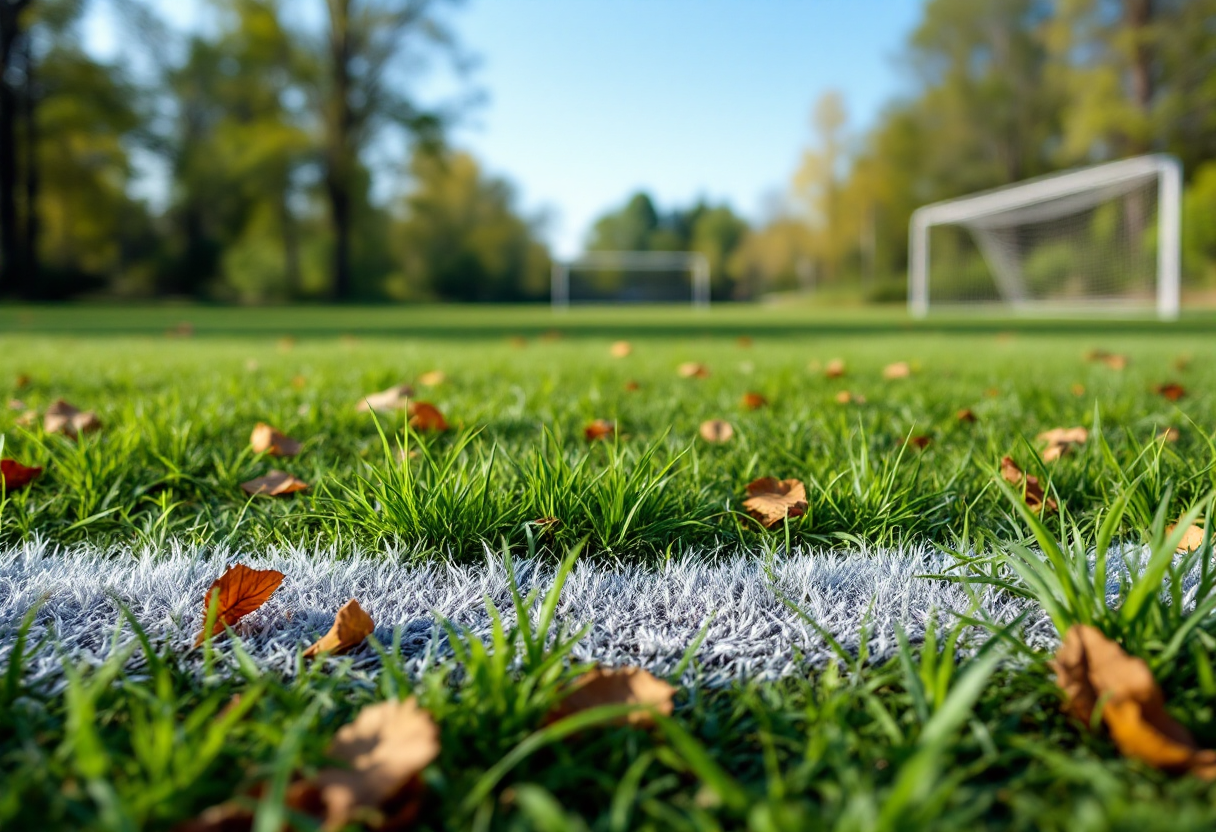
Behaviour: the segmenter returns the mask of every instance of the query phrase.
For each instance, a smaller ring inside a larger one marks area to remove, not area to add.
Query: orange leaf
[[[544,720],[547,724],[602,705],[625,704],[639,705],[639,709],[616,720],[616,724],[638,727],[649,727],[653,725],[653,711],[669,717],[673,710],[673,698],[677,689],[642,669],[633,666],[615,669],[596,668],[583,674],[571,684],[569,691]]]
[[[724,420],[718,419],[704,421],[699,428],[700,436],[706,441],[712,443],[723,443],[727,442],[732,438],[734,433],[732,425]]]
[[[446,380],[446,374],[440,370],[432,370],[421,375],[418,380],[421,385],[429,387],[435,387],[443,384]]]
[[[241,488],[249,495],[283,496],[302,491],[308,488],[308,484],[283,471],[273,470],[266,475],[241,484]]]
[[[702,379],[710,377],[710,370],[703,364],[695,362],[687,362],[679,365],[677,369],[678,374],[684,378],[695,378]]]
[[[1012,486],[1022,490],[1026,504],[1034,513],[1040,513],[1046,505],[1047,512],[1055,512],[1058,507],[1054,499],[1046,497],[1043,489],[1037,477],[1025,474],[1010,457],[1006,456],[1001,460],[1001,473],[1004,480]]]
[[[604,440],[612,436],[616,431],[616,427],[614,423],[603,419],[596,419],[584,428],[584,436],[587,441],[595,441]]]
[[[829,360],[825,366],[825,375],[829,378],[835,378],[844,377],[846,370],[846,366],[843,360],[838,358]]]
[[[1082,385],[1078,383],[1071,384],[1070,390],[1073,395],[1078,398],[1084,396],[1086,392],[1086,388]]]
[[[959,423],[975,423],[977,418],[973,411],[969,408],[962,408],[956,414],[956,418]]]
[[[252,449],[255,453],[267,453],[273,456],[281,456],[288,457],[297,455],[301,449],[301,443],[287,436],[268,424],[259,422],[252,432],[250,441]]]
[[[1153,391],[1174,403],[1186,395],[1186,390],[1182,385],[1175,382],[1169,382],[1164,384],[1154,385]]]
[[[44,470],[40,467],[27,467],[11,459],[0,459],[0,481],[6,491],[12,491],[28,484],[38,477]]]
[[[788,517],[792,519],[805,514],[808,504],[803,483],[796,479],[781,480],[771,477],[764,477],[755,480],[747,485],[748,498],[743,503],[749,514],[756,519],[766,528],[771,528],[780,523]]]
[[[1204,535],[1204,529],[1201,525],[1191,524],[1184,534],[1176,551],[1181,554],[1197,550],[1202,546]],[[1176,530],[1176,525],[1172,524],[1166,528],[1166,532],[1167,536]]]
[[[408,404],[409,426],[417,431],[433,431],[442,432],[448,430],[449,426],[441,412],[432,404],[420,401],[415,401]]]
[[[367,396],[359,404],[357,410],[361,412],[373,411],[380,412],[387,412],[408,408],[409,399],[413,394],[413,388],[406,384],[401,384]]]
[[[303,656],[308,659],[323,653],[339,654],[348,651],[363,642],[374,630],[374,623],[370,616],[364,611],[355,599],[350,599],[336,614],[334,623],[328,633],[319,639],[303,652]]]
[[[887,365],[884,369],[882,374],[884,379],[889,380],[894,380],[908,378],[911,374],[911,369],[908,363],[902,361]]]
[[[225,625],[231,627],[244,616],[258,609],[272,596],[284,579],[284,574],[276,570],[258,570],[237,563],[212,583],[205,595],[203,613],[205,622],[211,603],[215,602],[217,612],[211,635],[223,632]],[[198,647],[206,638],[205,626],[193,646]]]
[[[742,398],[742,404],[746,409],[753,410],[759,409],[768,405],[768,400],[761,394],[754,392],[746,392]]]
[[[625,358],[632,354],[633,348],[629,341],[615,341],[610,347],[610,355],[616,358]]]
[[[864,396],[860,394],[853,393],[847,390],[840,390],[835,396],[835,401],[841,404],[848,404],[852,403],[863,404],[867,401]]]
[[[1075,625],[1068,630],[1051,666],[1057,675],[1057,682],[1065,694],[1065,711],[1090,726],[1094,709],[1101,705],[1101,716],[1120,752],[1165,770],[1190,772],[1205,779],[1216,779],[1216,752],[1200,749],[1188,730],[1167,714],[1163,693],[1155,681],[1147,664],[1142,659],[1130,656],[1098,629],[1087,625]]]
[[[55,402],[46,412],[44,416],[44,430],[48,433],[58,433],[71,438],[76,438],[81,434],[91,433],[101,428],[101,422],[93,411],[80,411],[62,399]]]

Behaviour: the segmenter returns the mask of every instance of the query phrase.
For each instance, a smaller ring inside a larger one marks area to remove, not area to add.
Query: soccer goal
[[[554,261],[551,276],[551,301],[555,309],[566,309],[573,303],[657,303],[690,302],[695,307],[704,308],[710,305],[710,267],[706,256],[695,252],[643,252],[637,251],[615,252],[590,252],[572,261]]]
[[[910,226],[909,307],[913,316],[924,317],[932,307],[986,303],[1039,314],[1084,308],[1133,309],[1156,308],[1161,319],[1176,319],[1180,305],[1180,237],[1182,186],[1181,167],[1177,159],[1164,155],[1148,155],[1052,175],[957,199],[927,205],[914,212]]]

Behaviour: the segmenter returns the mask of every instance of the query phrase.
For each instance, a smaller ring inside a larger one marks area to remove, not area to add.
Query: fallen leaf
[[[1025,474],[1010,457],[1006,456],[1001,460],[1001,474],[1003,479],[1014,488],[1022,490],[1026,504],[1034,513],[1040,513],[1046,505],[1047,512],[1054,512],[1059,508],[1054,499],[1047,497],[1037,477]]]
[[[48,433],[56,433],[64,435],[70,438],[75,438],[82,434],[91,433],[101,428],[101,422],[93,411],[81,411],[60,398],[44,414],[43,424],[44,430]]]
[[[956,412],[956,420],[961,423],[976,423],[977,418],[974,412],[969,408],[963,408]]]
[[[835,396],[835,401],[841,404],[850,404],[848,403],[864,404],[866,401],[865,397],[860,394],[853,393],[847,390],[841,390]]]
[[[283,496],[302,491],[308,488],[308,484],[285,472],[278,470],[271,470],[267,475],[241,484],[241,488],[249,495]]]
[[[1154,385],[1153,391],[1174,403],[1186,395],[1186,390],[1181,384],[1174,382],[1169,382],[1164,384]]]
[[[614,423],[603,419],[596,419],[584,428],[584,436],[587,441],[595,441],[604,440],[612,436],[616,431],[616,427]]]
[[[734,433],[733,427],[729,422],[719,419],[713,419],[703,422],[700,426],[699,431],[700,435],[705,441],[716,444],[728,442],[733,437]]]
[[[413,394],[413,388],[406,384],[401,384],[367,396],[361,401],[357,409],[360,413],[369,411],[384,412],[406,409]]]
[[[561,523],[559,518],[551,516],[545,516],[531,521],[532,525],[538,528],[544,533],[552,533]]]
[[[1078,383],[1071,384],[1070,391],[1074,396],[1079,398],[1084,396],[1086,392],[1086,388],[1082,385]]]
[[[267,453],[272,456],[279,456],[288,457],[297,455],[301,449],[301,443],[287,436],[268,424],[259,422],[255,427],[250,438],[251,447],[254,453]]]
[[[1065,695],[1064,710],[1087,726],[1092,725],[1094,709],[1101,703],[1101,717],[1121,753],[1167,771],[1190,772],[1204,779],[1216,779],[1216,751],[1201,750],[1188,730],[1167,713],[1163,694],[1145,661],[1128,654],[1096,628],[1088,625],[1074,625],[1067,632],[1051,666]]]
[[[907,362],[901,361],[887,365],[884,369],[882,374],[884,379],[889,380],[894,380],[908,378],[911,374],[911,368]]]
[[[846,367],[845,362],[841,359],[836,358],[828,361],[825,366],[824,373],[829,378],[838,378],[844,376],[846,372]]]
[[[687,362],[679,365],[677,369],[678,374],[684,378],[694,378],[703,379],[710,376],[710,370],[703,364],[695,362]]]
[[[919,450],[923,450],[931,444],[932,438],[926,435],[916,435],[908,438],[905,443],[908,446],[914,447]]]
[[[251,809],[234,801],[230,801],[207,808],[196,818],[188,820],[173,827],[173,832],[251,832],[255,815]]]
[[[27,408],[26,404],[22,401],[18,399],[9,399],[7,403],[7,407],[10,411],[19,412],[25,411]]]
[[[328,751],[328,756],[343,765],[319,771],[312,782],[324,807],[324,829],[333,832],[368,814],[383,816],[391,807],[391,818],[377,827],[406,828],[420,809],[421,786],[419,775],[440,754],[439,731],[430,715],[412,697],[402,702],[386,701],[363,708],[353,722],[339,729]]]
[[[636,391],[640,389],[640,384],[635,380],[629,380],[624,383],[623,389],[628,392],[632,392]]]
[[[38,477],[44,470],[40,467],[27,467],[11,459],[0,459],[0,481],[3,485],[4,490],[9,492],[25,486]]]
[[[1159,439],[1169,442],[1176,442],[1180,439],[1181,433],[1176,427],[1166,427],[1158,436]]]
[[[653,725],[653,711],[669,717],[673,710],[673,698],[677,689],[643,669],[634,666],[614,669],[595,668],[578,677],[570,686],[569,691],[547,716],[545,722],[549,723],[599,706],[621,704],[636,704],[640,708],[620,718],[614,724],[648,728]]]
[[[1071,428],[1056,428],[1040,433],[1036,438],[1037,442],[1046,443],[1046,447],[1042,452],[1042,459],[1047,462],[1058,460],[1062,456],[1074,446],[1087,443],[1089,433],[1086,428],[1079,426]]]
[[[1000,395],[1000,390],[994,387],[990,387],[984,391],[984,395],[989,398],[994,398]]]
[[[1129,363],[1126,355],[1114,353],[1099,349],[1087,351],[1085,357],[1088,362],[1097,362],[1102,363],[1112,369],[1120,371],[1124,370]]]
[[[742,406],[747,409],[754,410],[768,406],[768,400],[762,394],[754,392],[746,392],[742,398]]]
[[[211,632],[213,636],[223,632],[225,625],[232,627],[242,618],[261,607],[273,594],[284,580],[284,574],[276,570],[258,570],[236,563],[210,585],[204,597],[203,614],[205,623],[211,604],[216,603],[216,618]],[[205,625],[193,646],[198,647],[206,638]]]
[[[448,430],[449,426],[441,412],[431,403],[419,401],[414,401],[409,403],[407,410],[409,417],[408,425],[417,431],[433,431],[442,432]]]
[[[418,380],[419,384],[429,387],[435,387],[443,384],[446,380],[446,374],[441,370],[432,370],[421,375]]]
[[[1177,549],[1177,553],[1182,554],[1197,550],[1202,546],[1204,535],[1204,529],[1201,525],[1191,524],[1184,534]],[[1166,532],[1167,536],[1173,533],[1176,529],[1176,524],[1172,524],[1166,528]]]
[[[743,503],[749,514],[756,519],[766,528],[771,528],[788,518],[792,519],[804,515],[808,507],[804,484],[796,479],[779,480],[772,477],[763,477],[753,481],[746,487],[748,498]]]
[[[15,377],[15,381],[14,383],[15,389],[20,390],[29,387],[32,382],[31,378],[28,374],[20,373]]]
[[[374,622],[355,599],[351,599],[337,611],[332,628],[302,653],[305,658],[311,658],[323,653],[341,654],[359,645],[374,631]]]
[[[630,356],[633,350],[632,344],[627,341],[615,341],[610,347],[610,355],[617,358],[624,358]]]

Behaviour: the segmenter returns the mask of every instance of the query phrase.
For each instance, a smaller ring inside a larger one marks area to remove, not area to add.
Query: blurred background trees
[[[514,187],[444,141],[460,106],[425,107],[410,95],[413,75],[429,61],[463,59],[447,16],[448,0],[210,0],[215,24],[187,34],[168,30],[142,0],[107,0],[130,34],[130,46],[116,62],[101,61],[83,46],[80,28],[88,0],[0,0],[0,296],[45,299],[88,296],[196,298],[238,302],[345,299],[526,301],[546,298],[549,261],[543,218],[523,214]],[[901,58],[910,83],[875,123],[860,131],[850,123],[847,100],[828,92],[811,109],[806,150],[767,215],[750,224],[725,203],[660,206],[642,192],[601,216],[585,242],[593,250],[695,250],[710,258],[714,297],[746,299],[773,292],[847,292],[875,299],[902,298],[909,214],[919,205],[1082,164],[1159,150],[1180,156],[1186,170],[1185,267],[1191,285],[1216,281],[1216,0],[929,0]],[[147,188],[147,169],[165,181]]]

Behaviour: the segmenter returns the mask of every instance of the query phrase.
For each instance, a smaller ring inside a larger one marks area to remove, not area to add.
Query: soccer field
[[[245,800],[261,829],[279,829],[289,783],[324,764],[330,737],[366,703],[413,693],[438,725],[440,751],[424,773],[417,829],[937,829],[1210,828],[1216,814],[1198,762],[1156,766],[1060,712],[1062,696],[1046,663],[1067,625],[1090,622],[1148,663],[1175,717],[1204,749],[1215,746],[1211,548],[1175,558],[1163,527],[1204,508],[1216,481],[1216,341],[1210,316],[1177,322],[940,317],[913,324],[899,311],[734,307],[716,309],[356,308],[273,309],[52,307],[0,309],[0,455],[43,472],[0,498],[0,677],[0,827],[168,829],[214,804]],[[642,666],[678,687],[672,718],[654,717],[651,729],[602,724],[620,711],[546,720],[586,662]],[[240,637],[190,652],[209,582],[236,560],[287,575],[273,599],[235,628]],[[351,596],[372,613],[380,646],[308,665],[298,655]],[[765,477],[801,482],[806,498],[782,520],[746,504],[749,483]],[[513,596],[513,586],[552,596],[558,622],[588,631],[575,641],[535,642],[524,620],[543,618],[542,603]],[[101,428],[73,439],[47,431],[46,412],[58,399],[95,414]],[[250,447],[258,422],[300,442],[298,454],[276,457]],[[277,469],[308,486],[281,497],[249,494],[241,487]],[[367,396],[403,384],[412,389],[399,408],[359,410]],[[701,431],[709,419],[729,423],[729,440],[709,441]],[[419,418],[418,401],[434,405],[447,427]],[[1052,429],[1085,429],[1053,441]]]

